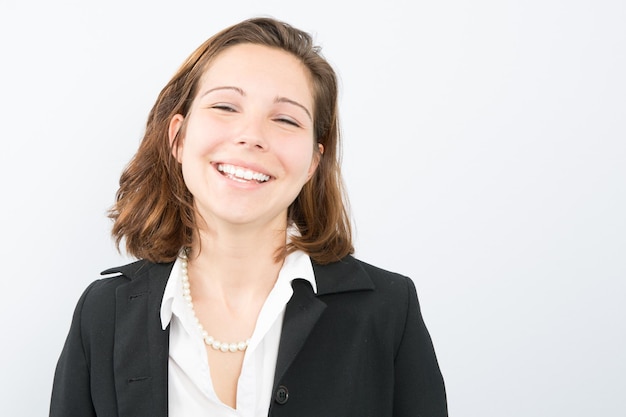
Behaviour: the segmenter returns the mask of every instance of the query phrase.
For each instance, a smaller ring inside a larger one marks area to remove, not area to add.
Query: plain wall
[[[620,0],[464,1],[295,2],[123,1],[0,1],[1,223],[3,254],[0,311],[4,329],[0,349],[0,416],[46,416],[54,370],[79,293],[106,268],[128,261],[112,245],[106,211],[113,201],[120,173],[138,146],[149,110],[159,92],[187,55],[214,32],[249,16],[271,15],[312,33],[340,75],[344,149],[344,173],[355,220],[357,256],[370,263],[410,276],[416,283],[423,314],[434,341],[448,389],[450,416],[617,416],[626,414],[626,259],[626,2]]]

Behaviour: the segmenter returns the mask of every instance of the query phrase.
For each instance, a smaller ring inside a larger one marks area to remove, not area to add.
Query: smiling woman
[[[323,150],[323,145],[315,141],[313,130],[313,100],[312,87],[308,71],[295,56],[282,50],[256,44],[241,44],[227,48],[213,60],[202,77],[198,90],[200,94],[193,100],[187,115],[177,114],[170,120],[169,135],[173,151],[182,168],[184,181],[194,198],[195,212],[206,230],[228,228],[235,224],[253,228],[284,230],[288,208],[314,173]],[[255,235],[262,235],[266,231],[254,230]],[[182,135],[176,136],[182,128]]]
[[[160,94],[150,114],[143,141],[124,173],[110,217],[114,220],[113,235],[139,261],[103,272],[111,277],[95,281],[82,295],[55,373],[50,416],[298,416],[447,416],[444,384],[431,341],[421,316],[415,288],[410,278],[376,268],[352,257],[353,248],[338,159],[337,76],[306,33],[274,19],[260,18],[243,21],[211,37],[192,54]]]

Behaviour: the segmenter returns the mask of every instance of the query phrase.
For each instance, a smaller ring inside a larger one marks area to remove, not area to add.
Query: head
[[[301,236],[293,238],[283,253],[301,248],[319,263],[326,263],[340,258],[352,252],[351,233],[339,165],[339,130],[337,108],[338,87],[335,72],[322,56],[309,35],[282,22],[267,18],[248,19],[214,35],[193,52],[161,92],[149,115],[144,137],[136,154],[122,175],[115,205],[109,215],[115,221],[112,232],[118,244],[125,238],[127,252],[134,256],[158,262],[173,261],[181,247],[190,244],[197,229],[199,220],[194,210],[193,197],[186,185],[175,150],[184,134],[184,122],[172,140],[170,128],[173,117],[187,116],[196,97],[204,75],[216,57],[232,46],[242,44],[255,44],[277,49],[289,53],[302,63],[308,73],[313,97],[313,135],[312,148],[319,153],[317,168],[288,209],[288,220],[298,226]]]

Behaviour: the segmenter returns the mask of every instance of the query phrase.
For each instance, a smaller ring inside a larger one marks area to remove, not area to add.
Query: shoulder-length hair
[[[124,239],[127,253],[135,257],[161,263],[174,260],[182,247],[190,245],[198,227],[193,206],[193,197],[184,183],[181,166],[170,151],[177,145],[178,137],[170,144],[168,129],[171,118],[176,114],[187,115],[198,90],[201,78],[212,61],[221,51],[236,44],[249,43],[278,48],[296,56],[310,72],[314,98],[314,141],[323,145],[324,151],[314,176],[307,182],[288,210],[288,221],[296,225],[300,232],[298,236],[293,236],[281,252],[279,258],[295,250],[303,250],[316,262],[322,264],[338,260],[354,252],[349,215],[340,168],[340,134],[337,105],[338,93],[337,77],[329,63],[321,56],[320,48],[314,45],[310,35],[283,22],[268,18],[252,18],[225,29],[208,39],[191,54],[160,93],[148,117],[144,137],[136,153],[122,173],[115,203],[108,213],[113,222],[112,234],[118,248]]]

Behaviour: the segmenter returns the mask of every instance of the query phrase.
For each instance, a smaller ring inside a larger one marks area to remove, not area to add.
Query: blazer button
[[[282,386],[279,386],[275,394],[275,400],[278,404],[283,405],[288,401],[289,394],[288,389],[284,386],[280,385]]]

